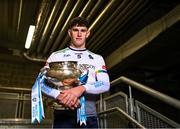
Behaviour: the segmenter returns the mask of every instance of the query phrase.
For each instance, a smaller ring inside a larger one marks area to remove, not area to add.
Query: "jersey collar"
[[[74,51],[86,51],[86,48],[75,48],[71,46],[68,47],[68,48]]]

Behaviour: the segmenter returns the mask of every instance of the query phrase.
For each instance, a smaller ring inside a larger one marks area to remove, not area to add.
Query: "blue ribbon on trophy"
[[[81,98],[80,96],[80,101],[81,107],[77,109],[77,122],[80,122],[80,126],[81,125],[84,123],[86,126],[87,115],[86,117],[85,103],[85,98],[83,95]]]
[[[86,121],[87,119],[85,107],[86,107],[85,102],[85,98],[86,97],[82,96],[80,98],[80,106],[81,104],[80,108],[77,109],[77,122],[80,122],[80,126],[81,125],[84,123],[86,126]],[[81,85],[85,84],[87,82],[88,76],[89,71],[86,71],[88,72],[84,75],[80,77],[79,78]]]
[[[41,122],[45,116],[44,115],[44,111],[42,98],[40,82],[42,77],[44,77],[40,74],[39,73],[38,77],[37,77],[35,82],[32,88],[31,97],[31,122],[33,123],[37,123],[35,122],[41,123]]]

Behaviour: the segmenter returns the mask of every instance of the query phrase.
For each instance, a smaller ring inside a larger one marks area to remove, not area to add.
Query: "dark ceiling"
[[[103,55],[107,63],[108,68],[112,78],[118,77],[120,73],[128,69],[144,70],[151,71],[163,71],[178,65],[180,61],[180,40],[179,36],[180,32],[180,26],[179,22],[180,16],[180,0],[0,0],[0,55],[17,55],[35,62],[43,62],[52,52],[67,46],[70,41],[69,37],[67,35],[67,24],[74,16],[82,16],[87,18],[90,22],[91,35],[87,42],[87,48],[96,53]],[[24,47],[29,25],[33,25],[36,25],[35,33],[33,37],[32,44],[28,51]]]

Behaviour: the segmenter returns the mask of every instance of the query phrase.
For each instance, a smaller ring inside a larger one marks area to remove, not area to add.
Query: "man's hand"
[[[80,107],[80,102],[78,97],[73,94],[67,94],[61,93],[60,100],[61,103],[65,105],[65,106],[70,108],[73,109],[78,107],[79,105]]]
[[[78,108],[76,107],[80,106],[80,104],[79,97],[84,93],[85,89],[83,86],[78,86],[70,89],[64,90],[63,90],[57,98],[59,102],[65,106],[70,108],[71,109]]]
[[[70,89],[64,90],[60,93],[66,94],[70,94],[74,95],[79,98],[84,92],[85,91],[85,87],[83,86],[76,86],[78,87],[74,87]]]
[[[73,110],[81,105],[80,104],[79,98],[71,94],[68,94],[60,93],[56,99],[57,99],[59,103],[64,105],[64,106],[69,108]]]

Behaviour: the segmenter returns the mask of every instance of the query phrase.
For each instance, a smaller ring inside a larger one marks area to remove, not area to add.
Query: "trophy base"
[[[53,102],[52,107],[54,110],[69,110],[69,108],[68,107],[64,107],[64,106],[55,102]]]

